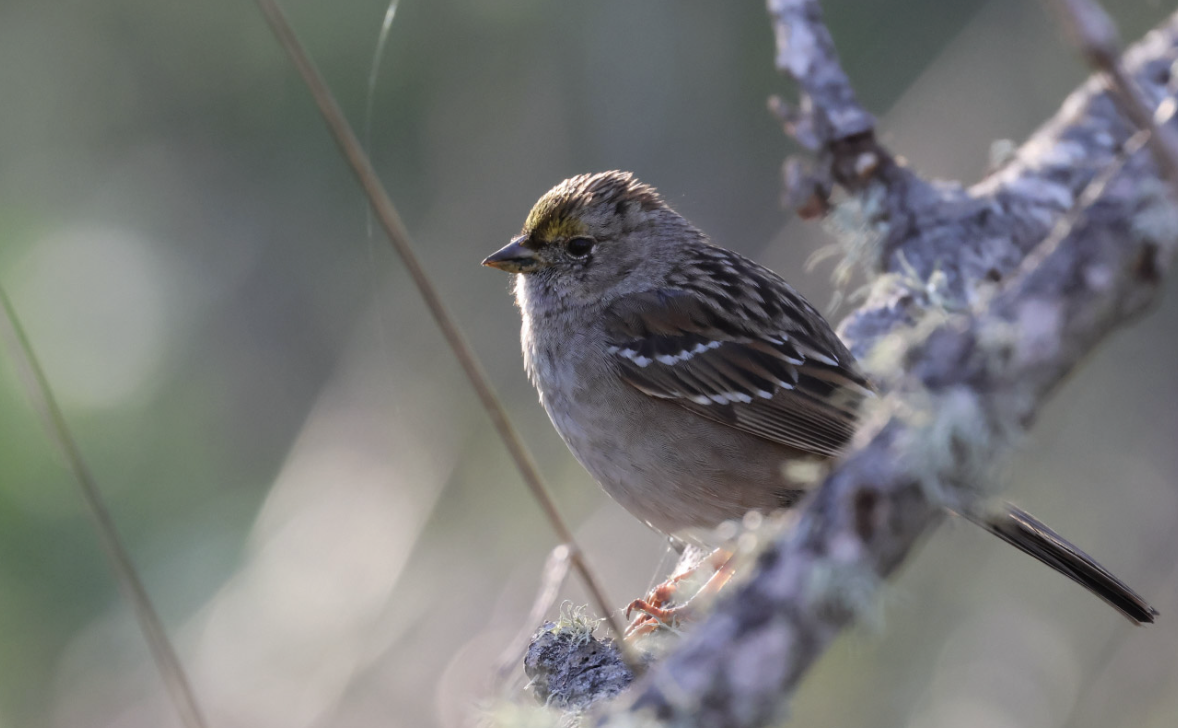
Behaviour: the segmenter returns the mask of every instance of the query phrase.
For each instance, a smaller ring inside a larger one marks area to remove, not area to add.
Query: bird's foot
[[[666,608],[655,606],[642,599],[635,599],[627,608],[627,618],[634,611],[640,612],[626,629],[624,639],[633,640],[654,633],[660,629],[675,630],[684,623],[692,620],[695,610],[691,608],[689,604]]]
[[[633,612],[639,612],[625,631],[624,639],[631,640],[653,633],[661,628],[675,630],[696,617],[699,610],[692,606],[697,597],[712,598],[730,580],[734,572],[733,553],[724,549],[719,549],[703,562],[710,563],[714,571],[703,586],[685,602],[676,606],[672,606],[680,581],[695,574],[703,564],[674,575],[651,591],[646,598],[633,600],[626,609],[626,618],[630,618]]]
[[[678,582],[687,574],[680,574],[655,587],[645,598],[635,599],[626,608],[625,614],[628,620],[634,611],[640,612],[627,627],[624,638],[630,640],[652,633],[661,627],[674,628],[684,614],[687,604],[677,607],[670,606],[673,602],[678,586]]]

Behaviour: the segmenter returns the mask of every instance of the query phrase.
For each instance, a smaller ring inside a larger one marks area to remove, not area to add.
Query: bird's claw
[[[676,590],[678,578],[673,578],[655,588],[645,599],[635,599],[626,607],[625,615],[628,620],[635,611],[640,612],[626,629],[624,637],[629,640],[652,633],[662,627],[673,628],[684,621],[688,611],[686,604],[678,607],[670,607]]]

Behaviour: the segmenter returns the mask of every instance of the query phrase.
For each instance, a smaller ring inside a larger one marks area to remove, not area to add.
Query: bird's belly
[[[703,418],[676,405],[647,395],[618,380],[605,380],[569,392],[541,391],[542,399],[552,421],[575,456],[610,495],[635,516],[663,533],[676,533],[688,529],[711,528],[728,519],[739,518],[751,510],[771,510],[789,501],[796,492],[784,477],[784,467],[790,452],[785,448]]]

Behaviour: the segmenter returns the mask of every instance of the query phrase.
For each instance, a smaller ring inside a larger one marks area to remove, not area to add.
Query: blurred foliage
[[[57,2],[5,1],[0,10],[0,281],[11,291],[131,550],[186,656],[215,725],[460,725],[524,619],[551,536],[511,469],[394,257],[366,231],[365,204],[303,90],[251,3]],[[764,108],[767,95],[791,91],[772,69],[773,41],[762,3],[689,0],[403,0],[380,71],[370,148],[433,273],[500,386],[619,605],[637,595],[655,574],[662,543],[602,497],[550,429],[520,369],[516,319],[501,277],[477,263],[516,231],[532,201],[558,180],[581,171],[630,168],[719,241],[772,264],[819,304],[829,299],[828,267],[806,275],[802,263],[824,237],[778,211],[779,165],[790,147]],[[1097,356],[1045,416],[1013,478],[1015,496],[1157,601],[1163,623],[1131,632],[1100,604],[1021,557],[963,528],[941,533],[901,579],[882,634],[853,637],[826,660],[795,706],[798,724],[869,725],[1174,725],[1178,630],[1174,628],[1177,398],[1173,295],[1153,317]],[[66,472],[33,413],[10,355],[0,363],[0,726],[172,725],[173,719]],[[1025,137],[1085,74],[1034,3],[832,0],[823,4],[848,70],[894,147],[925,171],[970,181],[982,172],[991,139]],[[292,19],[356,124],[361,123],[382,2],[287,2]],[[1130,40],[1164,16],[1165,2],[1110,2]]]

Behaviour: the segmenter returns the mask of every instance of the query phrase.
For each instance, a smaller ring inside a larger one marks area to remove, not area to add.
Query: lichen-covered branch
[[[636,715],[676,725],[751,727],[772,723],[807,670],[840,632],[872,604],[875,592],[946,509],[975,511],[992,495],[991,467],[1005,459],[1059,381],[1108,333],[1152,302],[1178,247],[1178,221],[1167,180],[1145,144],[1147,135],[1124,116],[1099,79],[1080,87],[1007,164],[973,187],[922,181],[875,145],[870,116],[857,107],[814,2],[769,0],[779,42],[779,64],[796,77],[805,94],[794,130],[818,142],[817,163],[851,195],[844,207],[855,213],[872,244],[877,279],[867,302],[845,320],[839,332],[888,392],[868,414],[854,445],[802,510],[797,527],[763,552],[748,580],[722,597],[713,613],[614,704],[602,724],[630,724]],[[1174,94],[1169,70],[1178,57],[1178,15],[1133,47],[1119,63],[1153,107]],[[838,179],[839,145],[849,137],[867,145],[880,163],[852,180]]]
[[[1075,208],[1091,182],[1121,158],[1125,144],[1138,128],[1123,116],[1101,79],[1095,76],[1065,99],[1060,111],[1027,140],[1005,165],[967,190],[954,182],[921,187],[899,201],[869,189],[857,196],[864,224],[875,229],[879,242],[876,259],[881,274],[868,301],[842,321],[839,332],[861,358],[882,338],[900,326],[912,323],[937,302],[952,310],[970,307],[1009,277],[1062,218]],[[1126,52],[1121,63],[1146,99],[1156,107],[1172,95],[1171,68],[1175,55],[1176,19],[1172,18]],[[1152,190],[1160,181],[1152,167],[1136,184]],[[1133,215],[1134,209],[1122,209],[1124,215]]]

